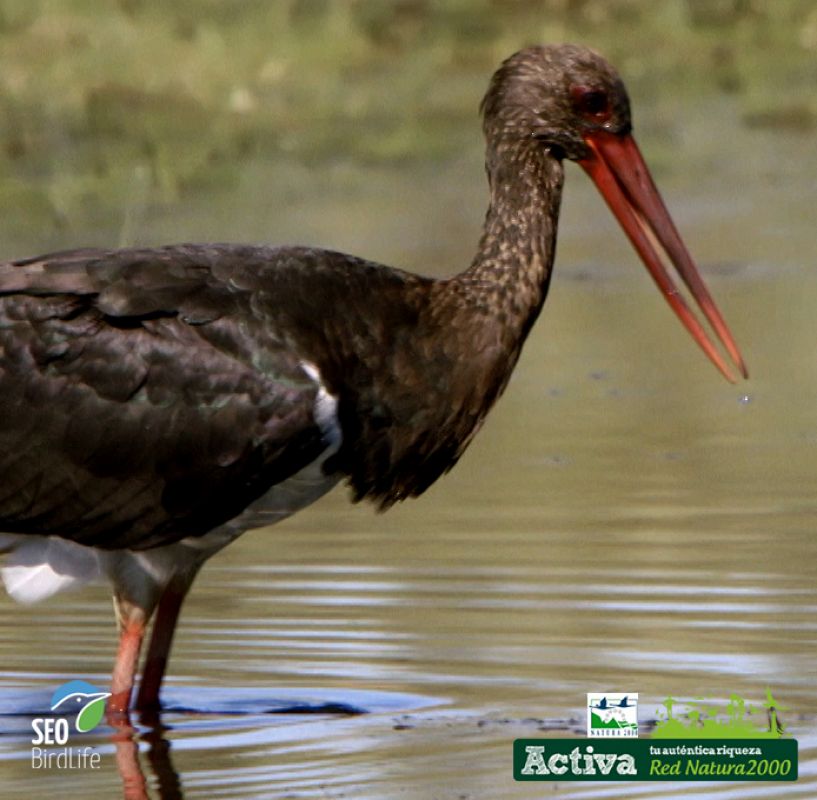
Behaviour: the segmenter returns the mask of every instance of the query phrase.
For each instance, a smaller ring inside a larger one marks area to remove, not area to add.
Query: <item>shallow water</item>
[[[658,797],[766,798],[771,792],[765,784],[526,785],[511,779],[511,745],[518,736],[583,734],[584,693],[596,690],[638,691],[643,719],[651,719],[665,697],[723,699],[733,693],[760,702],[768,686],[785,708],[780,716],[801,744],[800,781],[774,786],[774,797],[809,798],[817,795],[817,538],[814,533],[817,444],[813,195],[813,137],[806,131],[747,128],[736,105],[719,97],[684,99],[672,129],[677,151],[650,158],[662,121],[639,107],[640,143],[676,220],[744,351],[753,378],[731,387],[709,366],[665,307],[584,176],[570,166],[554,287],[506,394],[458,467],[421,498],[381,515],[350,505],[341,489],[276,528],[248,534],[205,567],[185,607],[166,688],[162,733],[140,727],[141,763],[157,797],[417,798]],[[205,238],[325,244],[423,272],[442,274],[468,263],[485,199],[476,131],[472,149],[438,167],[405,169],[338,164],[310,169],[275,160],[249,163],[235,192],[214,204],[203,194],[167,215],[146,215],[138,229],[141,242]],[[99,772],[33,771],[30,764],[30,718],[45,709],[56,685],[75,677],[105,686],[115,643],[108,592],[98,585],[30,609],[0,597],[0,790],[3,796],[108,798],[122,793],[109,731],[100,727],[86,738],[104,754]],[[21,236],[10,255],[36,251],[38,243]]]

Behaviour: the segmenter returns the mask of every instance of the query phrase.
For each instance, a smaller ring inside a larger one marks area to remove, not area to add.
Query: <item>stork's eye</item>
[[[600,123],[609,119],[612,113],[609,97],[603,89],[581,86],[572,86],[571,95],[575,110],[586,119],[593,122]]]

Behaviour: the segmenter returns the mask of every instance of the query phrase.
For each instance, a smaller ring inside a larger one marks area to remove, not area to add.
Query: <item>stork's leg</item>
[[[119,628],[119,645],[112,675],[111,692],[107,705],[108,715],[127,715],[142,643],[149,615],[143,609],[115,594],[114,600]]]
[[[160,707],[159,696],[162,682],[166,669],[176,626],[183,602],[196,574],[195,570],[188,573],[178,575],[173,578],[164,591],[159,601],[135,707],[140,711],[157,711]]]

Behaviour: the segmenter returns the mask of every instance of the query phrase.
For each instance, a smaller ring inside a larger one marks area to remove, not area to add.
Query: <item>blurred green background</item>
[[[801,87],[817,85],[817,6],[810,0],[453,0],[181,0],[171,3],[154,0],[0,0],[0,238],[5,256],[36,242],[41,250],[72,243],[116,245],[152,240],[165,232],[150,225],[180,203],[206,193],[212,203],[230,203],[246,176],[275,161],[310,169],[438,162],[482,147],[475,111],[490,74],[500,60],[527,43],[576,40],[599,48],[626,76],[630,88],[660,126],[690,94],[737,97],[742,122],[747,126],[813,129],[817,120],[816,96]],[[352,172],[333,179],[354,183]]]

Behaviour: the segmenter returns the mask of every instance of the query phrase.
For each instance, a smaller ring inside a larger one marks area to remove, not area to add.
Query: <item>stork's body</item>
[[[197,570],[208,557],[246,530],[273,523],[315,500],[342,479],[350,483],[355,499],[367,498],[384,507],[421,492],[456,462],[503,390],[546,295],[552,264],[565,157],[577,160],[591,173],[681,319],[724,373],[729,369],[689,311],[665,285],[668,278],[643,229],[647,218],[734,361],[743,369],[737,350],[677,237],[632,143],[627,95],[612,68],[586,49],[567,46],[522,50],[500,68],[483,103],[491,200],[477,254],[469,268],[449,280],[433,280],[326,250],[218,245],[182,245],[163,248],[68,252],[0,265],[0,549],[11,551],[2,576],[16,598],[31,601],[101,572],[113,583],[121,630],[111,708],[127,709],[144,629],[155,610],[156,618],[138,704],[156,705],[178,611]]]

